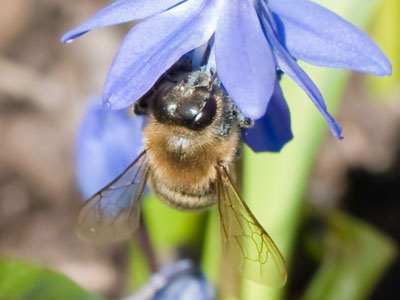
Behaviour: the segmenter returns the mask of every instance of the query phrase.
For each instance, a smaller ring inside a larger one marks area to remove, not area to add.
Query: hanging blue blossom
[[[382,75],[388,75],[392,72],[390,62],[368,36],[354,26],[330,11],[308,0],[117,0],[99,12],[87,21],[62,37],[62,42],[69,42],[92,29],[132,21],[144,20],[131,29],[123,41],[113,62],[106,80],[103,92],[103,104],[112,109],[125,108],[138,99],[151,88],[158,78],[182,56],[193,50],[205,49],[204,44],[212,48],[208,63],[214,66],[225,89],[244,115],[253,119],[269,118],[267,107],[276,94],[277,69],[286,74],[303,89],[327,121],[334,137],[341,138],[341,128],[328,112],[321,93],[309,77],[296,63],[296,59],[320,66],[342,68]],[[280,109],[281,115],[272,120],[258,122],[258,131],[265,126],[265,131],[277,130],[275,124],[281,120],[290,120],[286,109]],[[285,142],[291,138],[290,127],[283,130],[289,139],[280,139]],[[279,150],[284,144],[276,144],[271,148]],[[257,147],[259,151],[272,150],[264,147]],[[265,146],[274,142],[267,139]]]
[[[115,111],[104,110],[101,106],[99,99],[95,97],[88,101],[85,110],[78,133],[76,141],[76,164],[78,185],[84,198],[91,196],[120,174],[137,156],[143,148],[142,137],[142,126],[143,118],[139,116],[132,119],[125,110]]]
[[[197,270],[192,261],[185,259],[174,264],[166,266],[152,276],[147,284],[143,288],[133,295],[122,300],[143,300],[141,299],[162,300],[212,300],[216,299],[215,287],[208,281],[204,274]]]
[[[263,117],[256,120],[254,126],[246,130],[243,135],[243,141],[252,148],[253,151],[258,152],[279,152],[284,145],[293,138],[291,127],[290,113],[277,79],[275,85],[275,89],[268,105],[267,110]]]

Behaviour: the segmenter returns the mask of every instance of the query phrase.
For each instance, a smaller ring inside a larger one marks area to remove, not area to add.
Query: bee
[[[157,197],[168,206],[183,211],[204,210],[218,203],[223,247],[227,252],[236,251],[242,255],[241,267],[248,278],[260,283],[279,287],[285,284],[287,276],[284,260],[277,247],[250,210],[239,194],[232,179],[231,169],[237,154],[242,130],[250,126],[251,121],[243,116],[227,94],[215,74],[210,76],[204,70],[192,71],[190,66],[186,62],[174,66],[157,82],[151,90],[134,104],[134,113],[147,116],[147,123],[143,130],[144,149],[136,159],[122,174],[87,201],[79,213],[77,222],[78,234],[83,239],[96,242],[111,242],[129,238],[139,225],[140,202],[147,183]]]

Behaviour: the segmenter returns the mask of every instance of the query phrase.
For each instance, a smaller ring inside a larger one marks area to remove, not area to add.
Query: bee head
[[[142,114],[150,112],[158,122],[166,124],[181,126],[197,131],[202,129],[210,125],[215,117],[217,110],[217,103],[213,84],[210,78],[203,72],[198,71],[189,73],[182,79],[178,83],[170,80],[165,80],[156,87],[144,98],[138,101],[135,105],[135,113]]]

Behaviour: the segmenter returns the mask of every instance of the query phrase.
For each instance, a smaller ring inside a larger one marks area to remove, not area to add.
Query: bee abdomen
[[[153,191],[160,200],[169,206],[175,209],[184,211],[197,210],[203,210],[208,208],[217,203],[217,198],[215,190],[215,184],[211,184],[203,189],[199,189],[195,190],[178,186],[171,186],[165,183],[158,182],[152,178],[150,178],[150,184]]]

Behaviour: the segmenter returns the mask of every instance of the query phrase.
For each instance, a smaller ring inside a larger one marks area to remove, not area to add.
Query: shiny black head
[[[159,123],[182,126],[192,130],[201,130],[211,124],[217,113],[217,105],[215,89],[212,79],[203,72],[198,71],[196,72],[188,72],[180,78],[179,82],[167,78],[158,84],[135,104],[135,114],[152,114]]]
[[[167,124],[182,126],[192,130],[200,130],[211,124],[216,114],[217,106],[216,100],[214,94],[208,88],[192,86],[186,83],[183,83],[178,85],[167,93],[162,94],[152,102],[152,112],[157,121]]]

